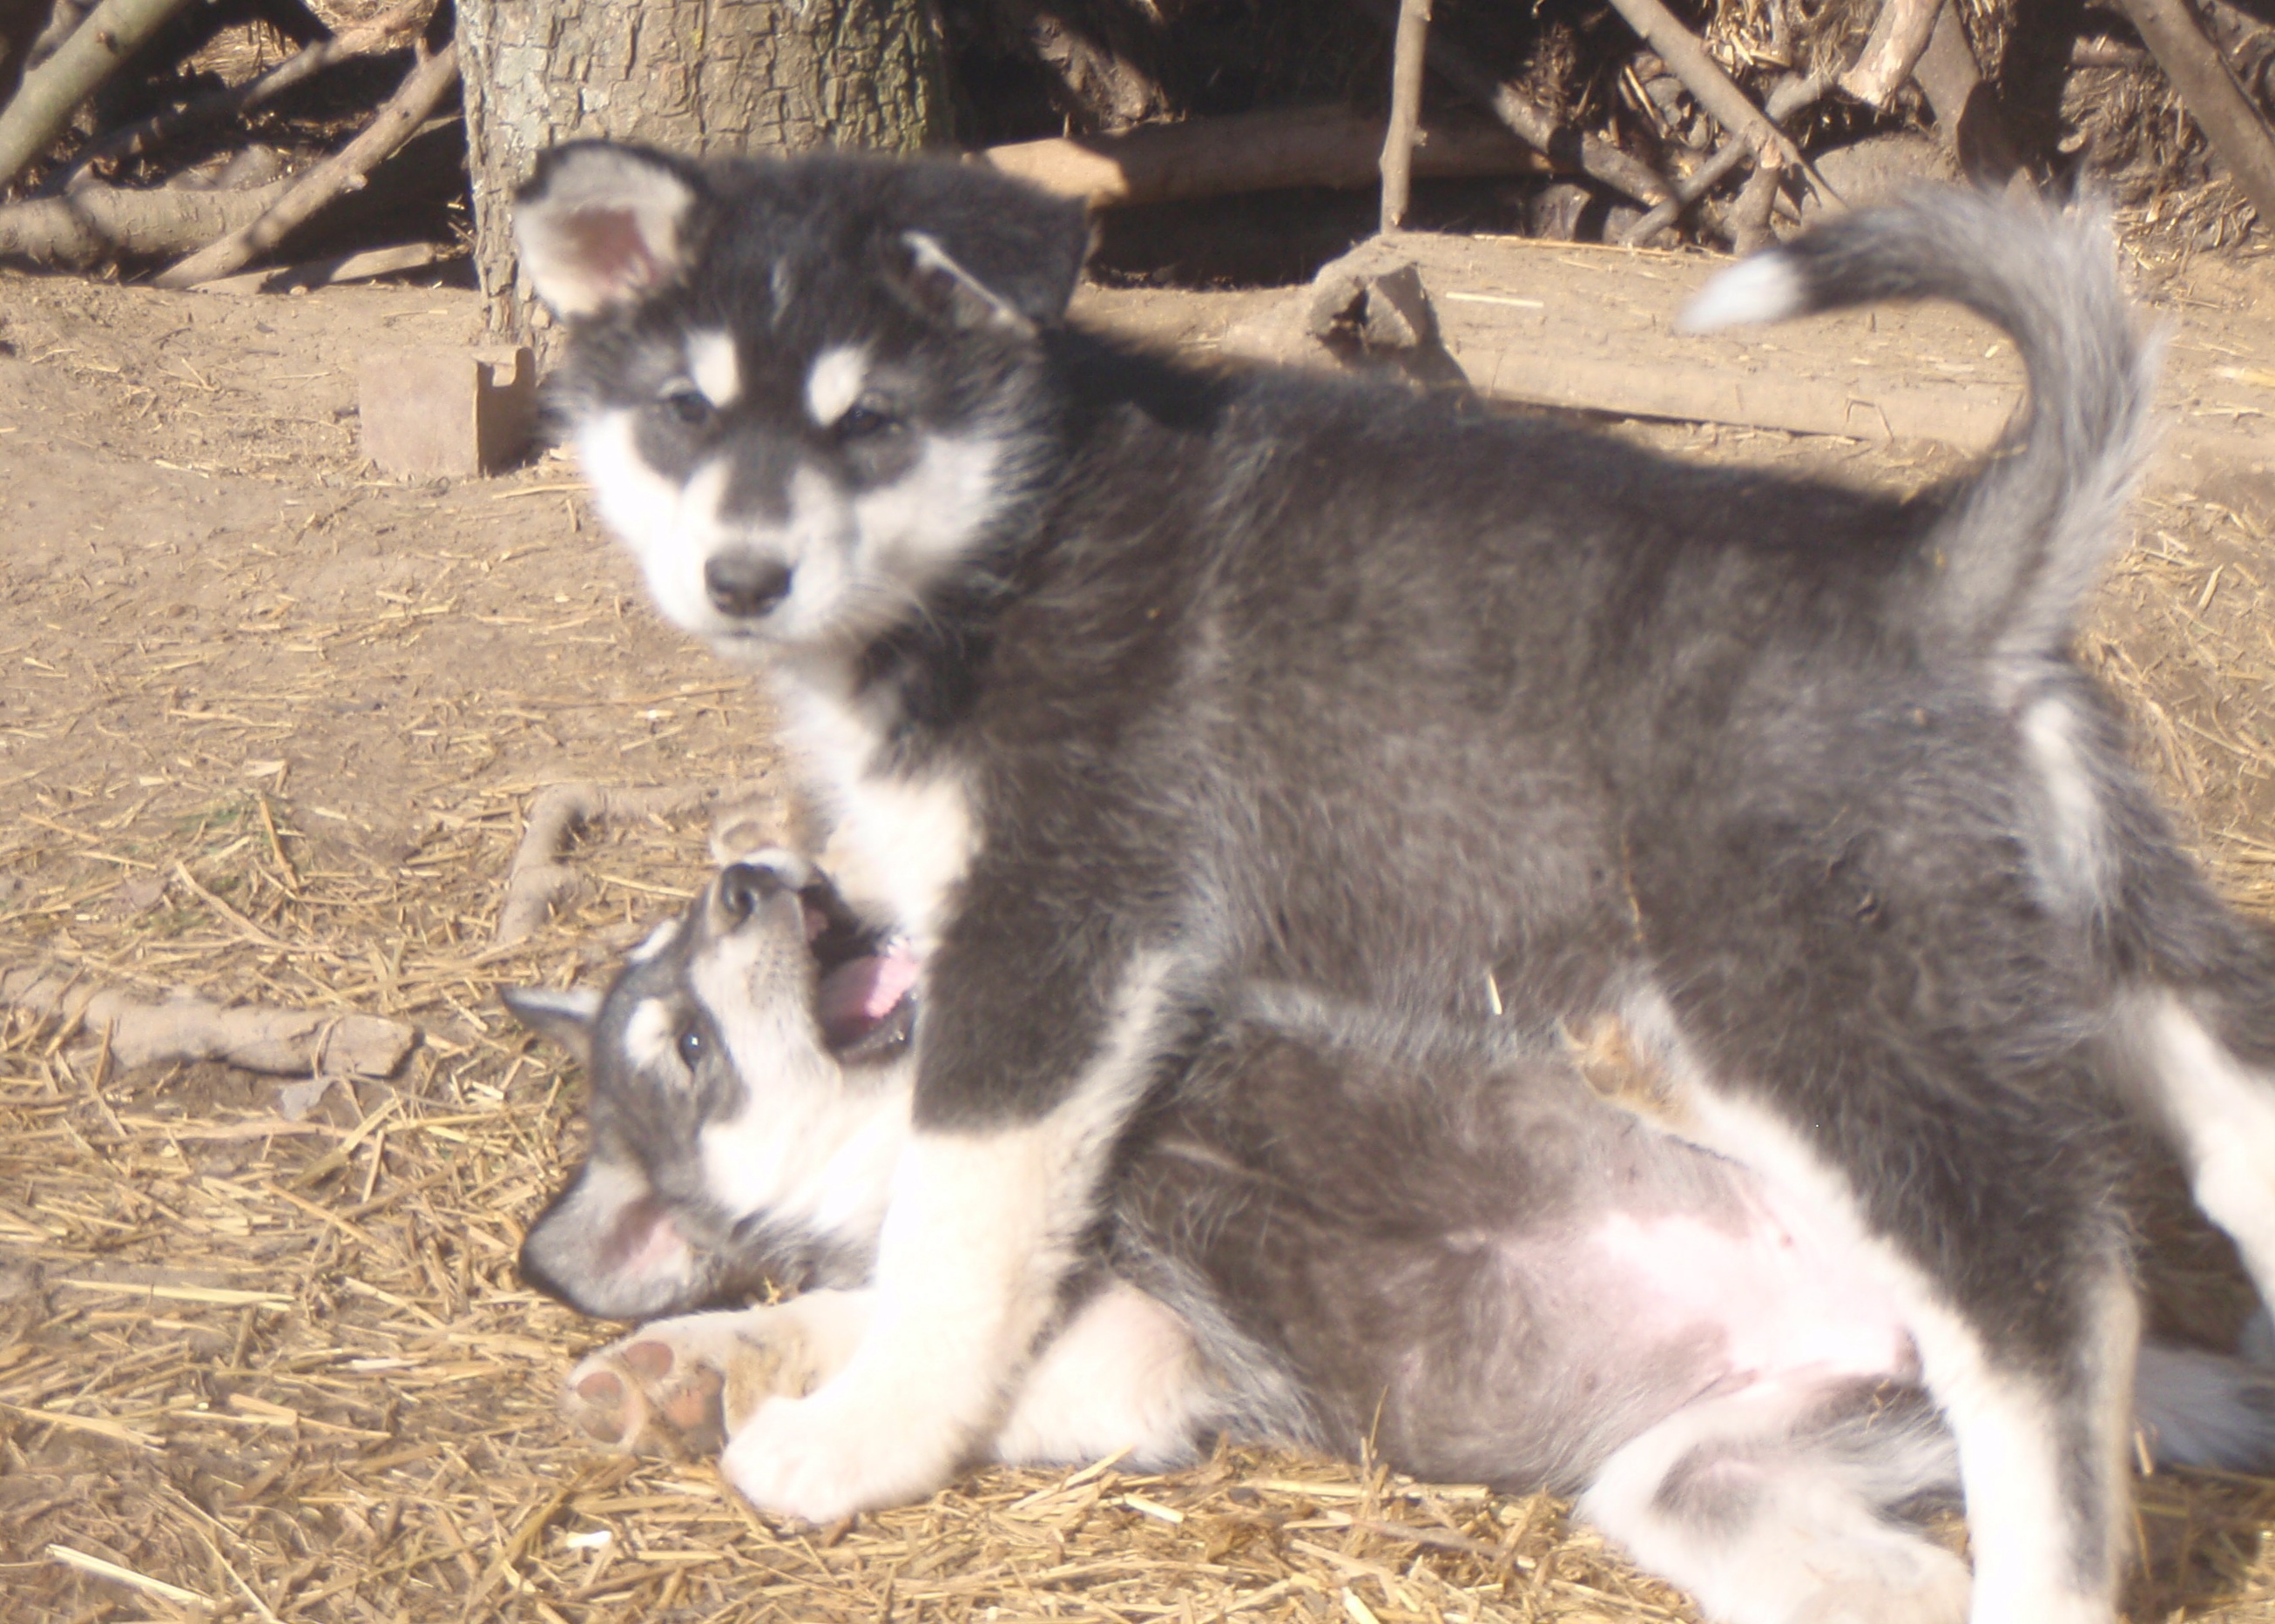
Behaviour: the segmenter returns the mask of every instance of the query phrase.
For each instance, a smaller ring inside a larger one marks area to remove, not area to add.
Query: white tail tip
[[[1773,250],[1752,257],[1715,276],[1689,304],[1675,321],[1676,332],[1702,333],[1733,326],[1765,324],[1790,317],[1803,308],[1805,290],[1800,275],[1786,256]]]

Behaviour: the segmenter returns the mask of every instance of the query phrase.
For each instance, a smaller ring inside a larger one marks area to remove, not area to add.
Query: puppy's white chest
[[[935,944],[948,895],[968,868],[978,837],[978,825],[964,775],[952,766],[911,776],[875,767],[881,741],[877,728],[858,709],[807,691],[782,695],[787,738],[828,797],[837,820],[823,858],[844,896],[864,917],[892,920],[921,959]]]

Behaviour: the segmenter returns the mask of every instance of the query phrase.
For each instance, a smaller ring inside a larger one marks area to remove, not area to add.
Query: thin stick
[[[2275,230],[2275,138],[2233,81],[2218,51],[2208,42],[2182,0],[2120,0],[2120,5],[2180,94],[2188,110],[2256,209],[2262,230]]]
[[[1412,160],[1420,116],[1422,86],[1431,17],[1431,0],[1401,0],[1394,36],[1391,102],[1385,143],[1380,158],[1381,183],[1379,230],[1386,234],[1397,230],[1402,224],[1410,203]]]
[[[1428,39],[1426,57],[1429,67],[1464,96],[1487,109],[1512,132],[1561,166],[1578,171],[1647,206],[1673,195],[1673,187],[1654,171],[1608,143],[1566,125],[1511,84],[1503,84],[1435,32]],[[1396,0],[1353,0],[1354,4],[1388,26],[1397,17]]]
[[[339,62],[395,49],[416,34],[433,13],[435,0],[412,0],[406,4],[379,18],[309,45],[244,84],[199,99],[180,109],[157,113],[106,135],[77,155],[53,190],[70,191],[91,184],[93,164],[140,155],[185,132],[234,117],[263,105]]]
[[[180,1605],[212,1609],[214,1602],[203,1594],[163,1582],[96,1556],[57,1543],[46,1545],[46,1554],[52,1560],[87,1574],[119,1583]]]
[[[1884,108],[1891,96],[1910,77],[1933,32],[1945,0],[1886,0],[1856,62],[1838,79],[1840,89],[1877,109]]]
[[[413,67],[396,94],[348,146],[307,171],[259,219],[177,263],[153,280],[160,288],[185,288],[234,273],[344,193],[359,187],[368,171],[406,142],[458,81],[457,48],[455,41]]]
[[[9,185],[62,134],[79,104],[189,0],[103,0],[48,60],[25,76],[14,96],[0,114],[0,189]]]

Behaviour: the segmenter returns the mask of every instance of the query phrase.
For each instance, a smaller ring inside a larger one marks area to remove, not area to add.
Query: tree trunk
[[[457,8],[476,229],[476,263],[495,330],[525,340],[545,321],[514,261],[510,215],[511,198],[543,148],[574,137],[605,137],[703,154],[802,149],[828,143],[905,152],[947,139],[948,107],[931,0],[460,0]]]

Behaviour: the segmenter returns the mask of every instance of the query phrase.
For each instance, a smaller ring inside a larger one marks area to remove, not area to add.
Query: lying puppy
[[[1062,1318],[1011,1399],[991,1452],[1013,1463],[1082,1462],[1122,1454],[1157,1468],[1190,1460],[1213,1433],[1380,1457],[1423,1477],[1580,1494],[1583,1514],[1722,1620],[1898,1616],[1840,1608],[1877,1594],[1950,1612],[1966,1594],[1965,1566],[1891,1513],[1902,1501],[1957,1488],[1949,1437],[1922,1391],[1911,1348],[1876,1283],[1785,1224],[1760,1181],[1599,1099],[1553,1037],[1474,1022],[1422,1026],[1260,989],[1206,1036],[1119,1147]],[[590,1077],[591,1156],[527,1235],[524,1273],[583,1311],[618,1318],[676,1312],[781,1284],[813,1288],[786,1304],[663,1319],[578,1365],[564,1401],[577,1424],[607,1442],[714,1449],[775,1394],[798,1394],[842,1367],[871,1313],[873,1250],[914,1089],[905,973],[851,925],[828,880],[795,857],[774,852],[730,868],[628,963],[603,998],[518,992],[510,1007],[584,1057]],[[2165,1461],[2249,1469],[2275,1456],[2275,1383],[2232,1359],[2151,1346],[2138,1372],[2141,1423]]]
[[[975,166],[814,156],[704,167],[604,143],[551,154],[520,207],[524,266],[570,329],[565,396],[600,503],[674,620],[761,666],[789,731],[865,858],[864,911],[904,929],[926,956],[913,1122],[882,1220],[867,1328],[839,1372],[805,1399],[771,1401],[736,1435],[722,1469],[756,1503],[818,1520],[927,1492],[996,1429],[1052,1315],[1129,1119],[1245,989],[1272,986],[1422,1025],[1505,1006],[1521,1027],[1617,1016],[1649,1041],[1686,1133],[1756,1171],[1789,1227],[1876,1286],[1954,1434],[1971,1528],[1977,1624],[2107,1624],[2128,1542],[2127,1419],[2139,1322],[2114,1150],[2128,1107],[2164,1128],[2263,1290],[2275,1288],[2275,960],[2204,888],[2126,757],[2112,712],[2067,652],[2137,460],[2152,378],[2099,231],[1957,192],[1842,218],[1730,274],[1694,313],[1709,324],[1929,295],[1959,299],[2012,335],[2034,392],[2028,421],[1972,480],[1905,502],[1755,472],[1684,466],[1581,427],[1269,371],[1208,375],[1117,349],[1062,321],[1089,238],[1080,210]]]

